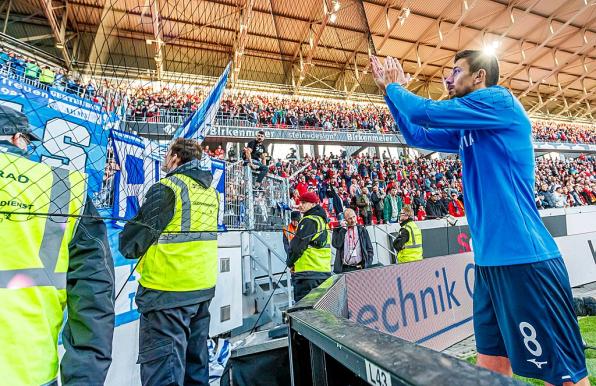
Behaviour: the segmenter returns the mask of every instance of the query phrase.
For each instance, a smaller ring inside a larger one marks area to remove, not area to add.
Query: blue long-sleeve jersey
[[[408,144],[412,146],[442,152],[459,153],[463,164],[464,205],[471,234],[476,264],[483,266],[497,266],[529,263],[546,260],[560,256],[558,247],[541,220],[534,200],[535,164],[530,121],[518,100],[506,88],[494,86],[472,92],[463,97],[444,101],[435,101],[417,96],[397,84],[389,84],[387,88],[386,102]]]

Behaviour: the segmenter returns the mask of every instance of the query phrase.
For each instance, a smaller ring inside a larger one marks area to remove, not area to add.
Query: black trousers
[[[138,362],[141,368],[141,382],[143,386],[209,386],[209,363],[207,343],[210,318],[209,309],[210,300],[192,305],[152,311],[142,313],[140,319],[139,352]]]
[[[306,296],[312,289],[316,288],[323,283],[327,279],[312,279],[296,278],[292,278],[292,283],[294,295],[294,301],[297,302]]]
[[[267,166],[263,165],[261,161],[252,159],[254,160],[251,160],[252,164],[253,164],[259,167],[257,169],[259,173],[256,178],[256,182],[258,183],[262,183],[269,170]]]
[[[358,265],[358,266],[342,264],[342,272],[349,272],[363,269],[363,267],[362,265]]]

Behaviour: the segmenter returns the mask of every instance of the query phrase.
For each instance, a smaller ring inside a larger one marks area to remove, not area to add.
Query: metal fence
[[[254,216],[254,221],[250,221],[254,225],[248,229],[261,230],[281,230],[283,226],[289,222],[289,183],[288,179],[271,175],[265,177],[259,189],[252,190],[248,196],[252,195],[251,200],[254,204],[253,210],[249,213]],[[252,175],[252,170],[249,170]]]
[[[251,127],[274,128],[309,130],[338,132],[358,132],[375,133],[378,131],[373,128],[369,129],[358,129],[354,127],[345,127],[341,128],[335,127],[326,127],[322,125],[318,125],[312,126],[308,125],[288,124],[264,124],[256,121],[246,114],[241,113],[233,116],[220,111],[216,116],[214,125],[228,127]],[[125,122],[142,122],[181,125],[194,111],[187,109],[159,109],[157,112],[131,115],[127,116]]]
[[[246,229],[247,215],[247,199],[249,191],[246,184],[247,176],[247,169],[241,161],[234,163],[226,163],[225,186],[225,199],[223,219],[224,223],[229,230],[240,229]]]
[[[253,189],[253,171],[241,161],[233,163],[226,163],[225,186],[225,200],[223,210],[223,222],[228,230],[280,230],[285,224],[289,223],[289,179],[271,175],[266,176],[259,189]],[[98,209],[110,209],[114,203],[114,177],[118,167],[115,162],[113,153],[108,151],[106,167],[101,189],[93,197],[93,202]]]
[[[258,189],[253,189],[255,177],[251,168],[244,165],[242,160],[235,163],[226,163],[226,199],[224,215],[224,223],[228,229],[257,230],[280,230],[285,224],[289,223],[289,180],[277,176],[267,175]]]

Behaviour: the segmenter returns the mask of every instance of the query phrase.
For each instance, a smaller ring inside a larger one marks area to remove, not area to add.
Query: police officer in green
[[[422,239],[422,232],[413,220],[414,216],[413,208],[409,205],[404,206],[400,215],[400,229],[398,235],[393,242],[393,246],[396,251],[398,251],[397,258],[397,263],[405,263],[415,261],[422,260],[423,256]]]
[[[62,385],[103,385],[110,365],[114,322],[114,271],[112,258],[109,249],[105,225],[87,195],[87,179],[84,174],[28,160],[27,148],[31,141],[40,141],[29,126],[27,117],[16,110],[0,105],[0,305],[0,384],[15,386],[57,385],[59,363],[58,356],[58,337],[64,321],[64,309],[69,308],[62,335],[62,341],[65,352],[60,367]]]
[[[141,366],[141,381],[144,386],[185,385],[207,386],[209,382],[207,341],[210,321],[209,304],[214,295],[218,269],[217,230],[219,198],[215,189],[211,187],[212,178],[211,171],[201,169],[200,161],[202,153],[200,145],[194,140],[179,138],[172,142],[166,155],[163,166],[166,176],[148,190],[144,202],[135,218],[126,224],[120,236],[120,252],[127,258],[141,258],[138,269],[141,275],[135,301],[141,314],[140,321],[139,352],[138,362]]]
[[[291,268],[294,293],[294,301],[298,302],[312,290],[324,282],[331,274],[331,232],[329,231],[326,213],[320,205],[318,196],[313,192],[307,192],[300,196],[300,210],[304,216],[298,225],[298,229],[290,244],[286,265]]]

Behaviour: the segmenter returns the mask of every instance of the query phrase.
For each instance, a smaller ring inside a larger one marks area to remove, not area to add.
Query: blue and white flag
[[[130,219],[136,214],[149,188],[165,174],[160,169],[167,147],[149,139],[139,137],[130,133],[113,130],[111,135],[113,148],[120,171],[116,172],[113,211],[113,217],[120,219]],[[189,139],[194,139],[201,143],[207,134],[219,109],[224,90],[226,86],[231,64],[230,62],[226,68],[195,113],[190,116],[175,132],[172,139],[181,137]],[[221,202],[221,210],[223,210],[225,162],[217,161],[212,161],[208,155],[204,154],[201,160],[201,168],[214,173],[214,181],[212,185],[220,192]],[[223,216],[220,210],[220,230],[223,226]]]
[[[205,99],[198,108],[196,112],[189,117],[174,133],[173,138],[177,138],[181,137],[189,139],[194,139],[201,143],[207,135],[219,109],[224,90],[226,86],[231,66],[231,61],[226,67],[224,71]]]

